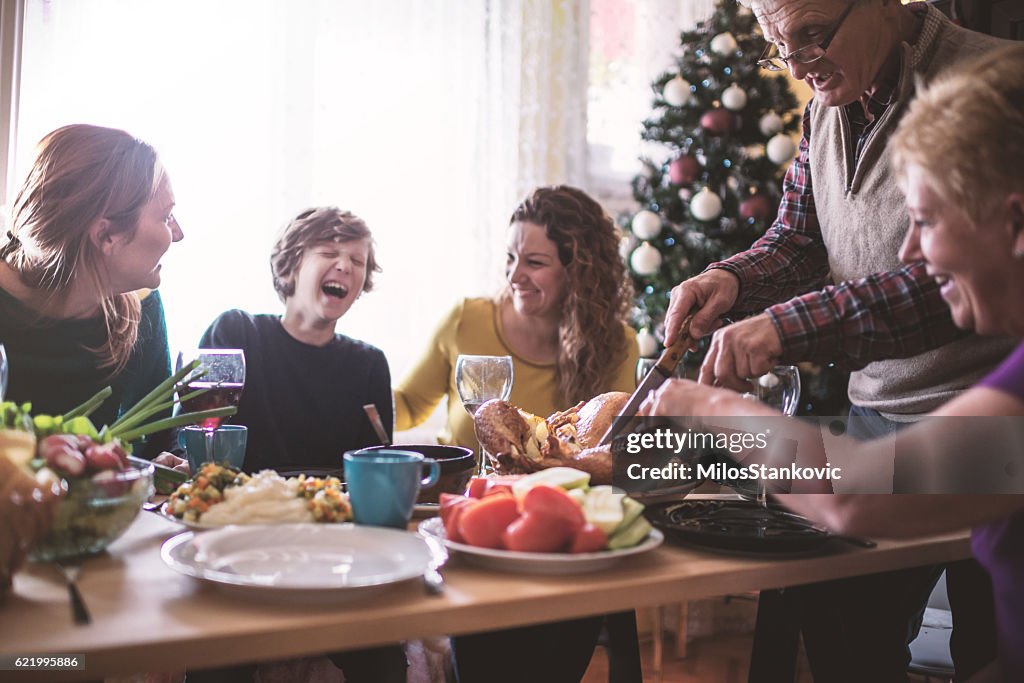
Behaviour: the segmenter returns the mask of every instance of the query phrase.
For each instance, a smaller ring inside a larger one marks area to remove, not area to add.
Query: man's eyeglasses
[[[757,62],[757,65],[770,71],[784,71],[792,64],[810,64],[822,58],[845,20],[857,3],[853,0],[845,9],[831,29],[820,43],[808,45],[793,51],[787,56],[782,56],[777,47],[774,43],[769,42],[761,57]]]

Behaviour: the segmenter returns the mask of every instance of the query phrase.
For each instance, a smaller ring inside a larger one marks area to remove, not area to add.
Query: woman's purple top
[[[972,549],[979,562],[987,569],[992,578],[996,615],[998,624],[1000,661],[1005,681],[1024,681],[1024,512],[1017,512],[1009,517],[989,524],[977,527],[972,532]],[[981,381],[979,385],[1001,390],[1024,401],[1024,342],[996,369]]]

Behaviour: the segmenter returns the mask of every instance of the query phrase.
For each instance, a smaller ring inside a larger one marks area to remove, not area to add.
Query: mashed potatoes
[[[284,479],[272,470],[265,470],[253,476],[243,485],[224,489],[224,501],[214,505],[200,517],[201,524],[213,525],[282,523],[295,522],[314,522],[314,518],[305,498],[300,497],[298,478]]]

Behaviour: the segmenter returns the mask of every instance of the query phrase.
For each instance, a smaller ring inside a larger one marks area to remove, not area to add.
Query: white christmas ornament
[[[770,372],[759,377],[758,382],[759,386],[763,388],[770,389],[777,387],[780,383],[778,376]]]
[[[774,163],[780,165],[787,163],[792,159],[796,151],[796,146],[790,137],[782,133],[780,133],[772,137],[767,144],[766,150],[768,158]]]
[[[680,199],[688,202],[692,198],[693,194],[692,189],[683,187],[679,190],[677,194]]]
[[[703,221],[710,221],[716,218],[720,215],[722,208],[722,203],[718,195],[712,192],[707,187],[703,187],[692,199],[689,206],[691,214],[697,219]]]
[[[764,136],[769,137],[782,131],[783,125],[783,121],[781,117],[773,111],[769,111],[760,118],[759,123],[759,129]]]
[[[662,263],[662,255],[657,249],[645,241],[634,251],[630,258],[630,263],[632,270],[641,276],[652,276],[658,272]]]
[[[642,210],[635,215],[632,220],[631,225],[632,232],[641,240],[648,240],[656,238],[661,233],[662,223],[661,218],[654,212],[647,210]]]
[[[731,85],[722,92],[721,101],[724,107],[733,111],[741,111],[746,105],[748,100],[746,92],[741,88],[735,84]]]
[[[658,348],[658,343],[655,337],[647,328],[642,328],[637,335],[637,340],[640,357],[652,357],[656,355]]]
[[[735,38],[730,32],[725,32],[715,36],[710,43],[710,47],[712,51],[721,56],[727,56],[736,52],[739,46]]]
[[[676,107],[682,107],[688,102],[691,96],[690,88],[692,84],[678,75],[666,83],[663,89],[662,95],[664,100],[670,105]]]

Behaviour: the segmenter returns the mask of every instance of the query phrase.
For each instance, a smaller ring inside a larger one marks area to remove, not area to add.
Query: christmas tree
[[[641,356],[655,356],[663,336],[663,322],[673,286],[703,271],[707,266],[748,248],[771,224],[777,214],[783,176],[797,149],[793,137],[800,125],[799,105],[786,76],[768,73],[755,63],[767,45],[752,13],[732,0],[719,0],[713,16],[680,36],[681,51],[674,69],[660,75],[652,84],[655,95],[653,115],[643,122],[642,138],[659,150],[658,160],[643,158],[643,170],[632,182],[633,194],[641,209],[623,220],[628,237],[624,245],[637,293],[634,321],[640,333]],[[831,368],[808,368],[805,376],[804,396],[815,396],[820,408],[833,397],[845,401],[845,378]],[[690,371],[700,366],[704,355],[704,347],[687,355],[683,362]],[[807,401],[801,401],[803,412],[807,412]]]

